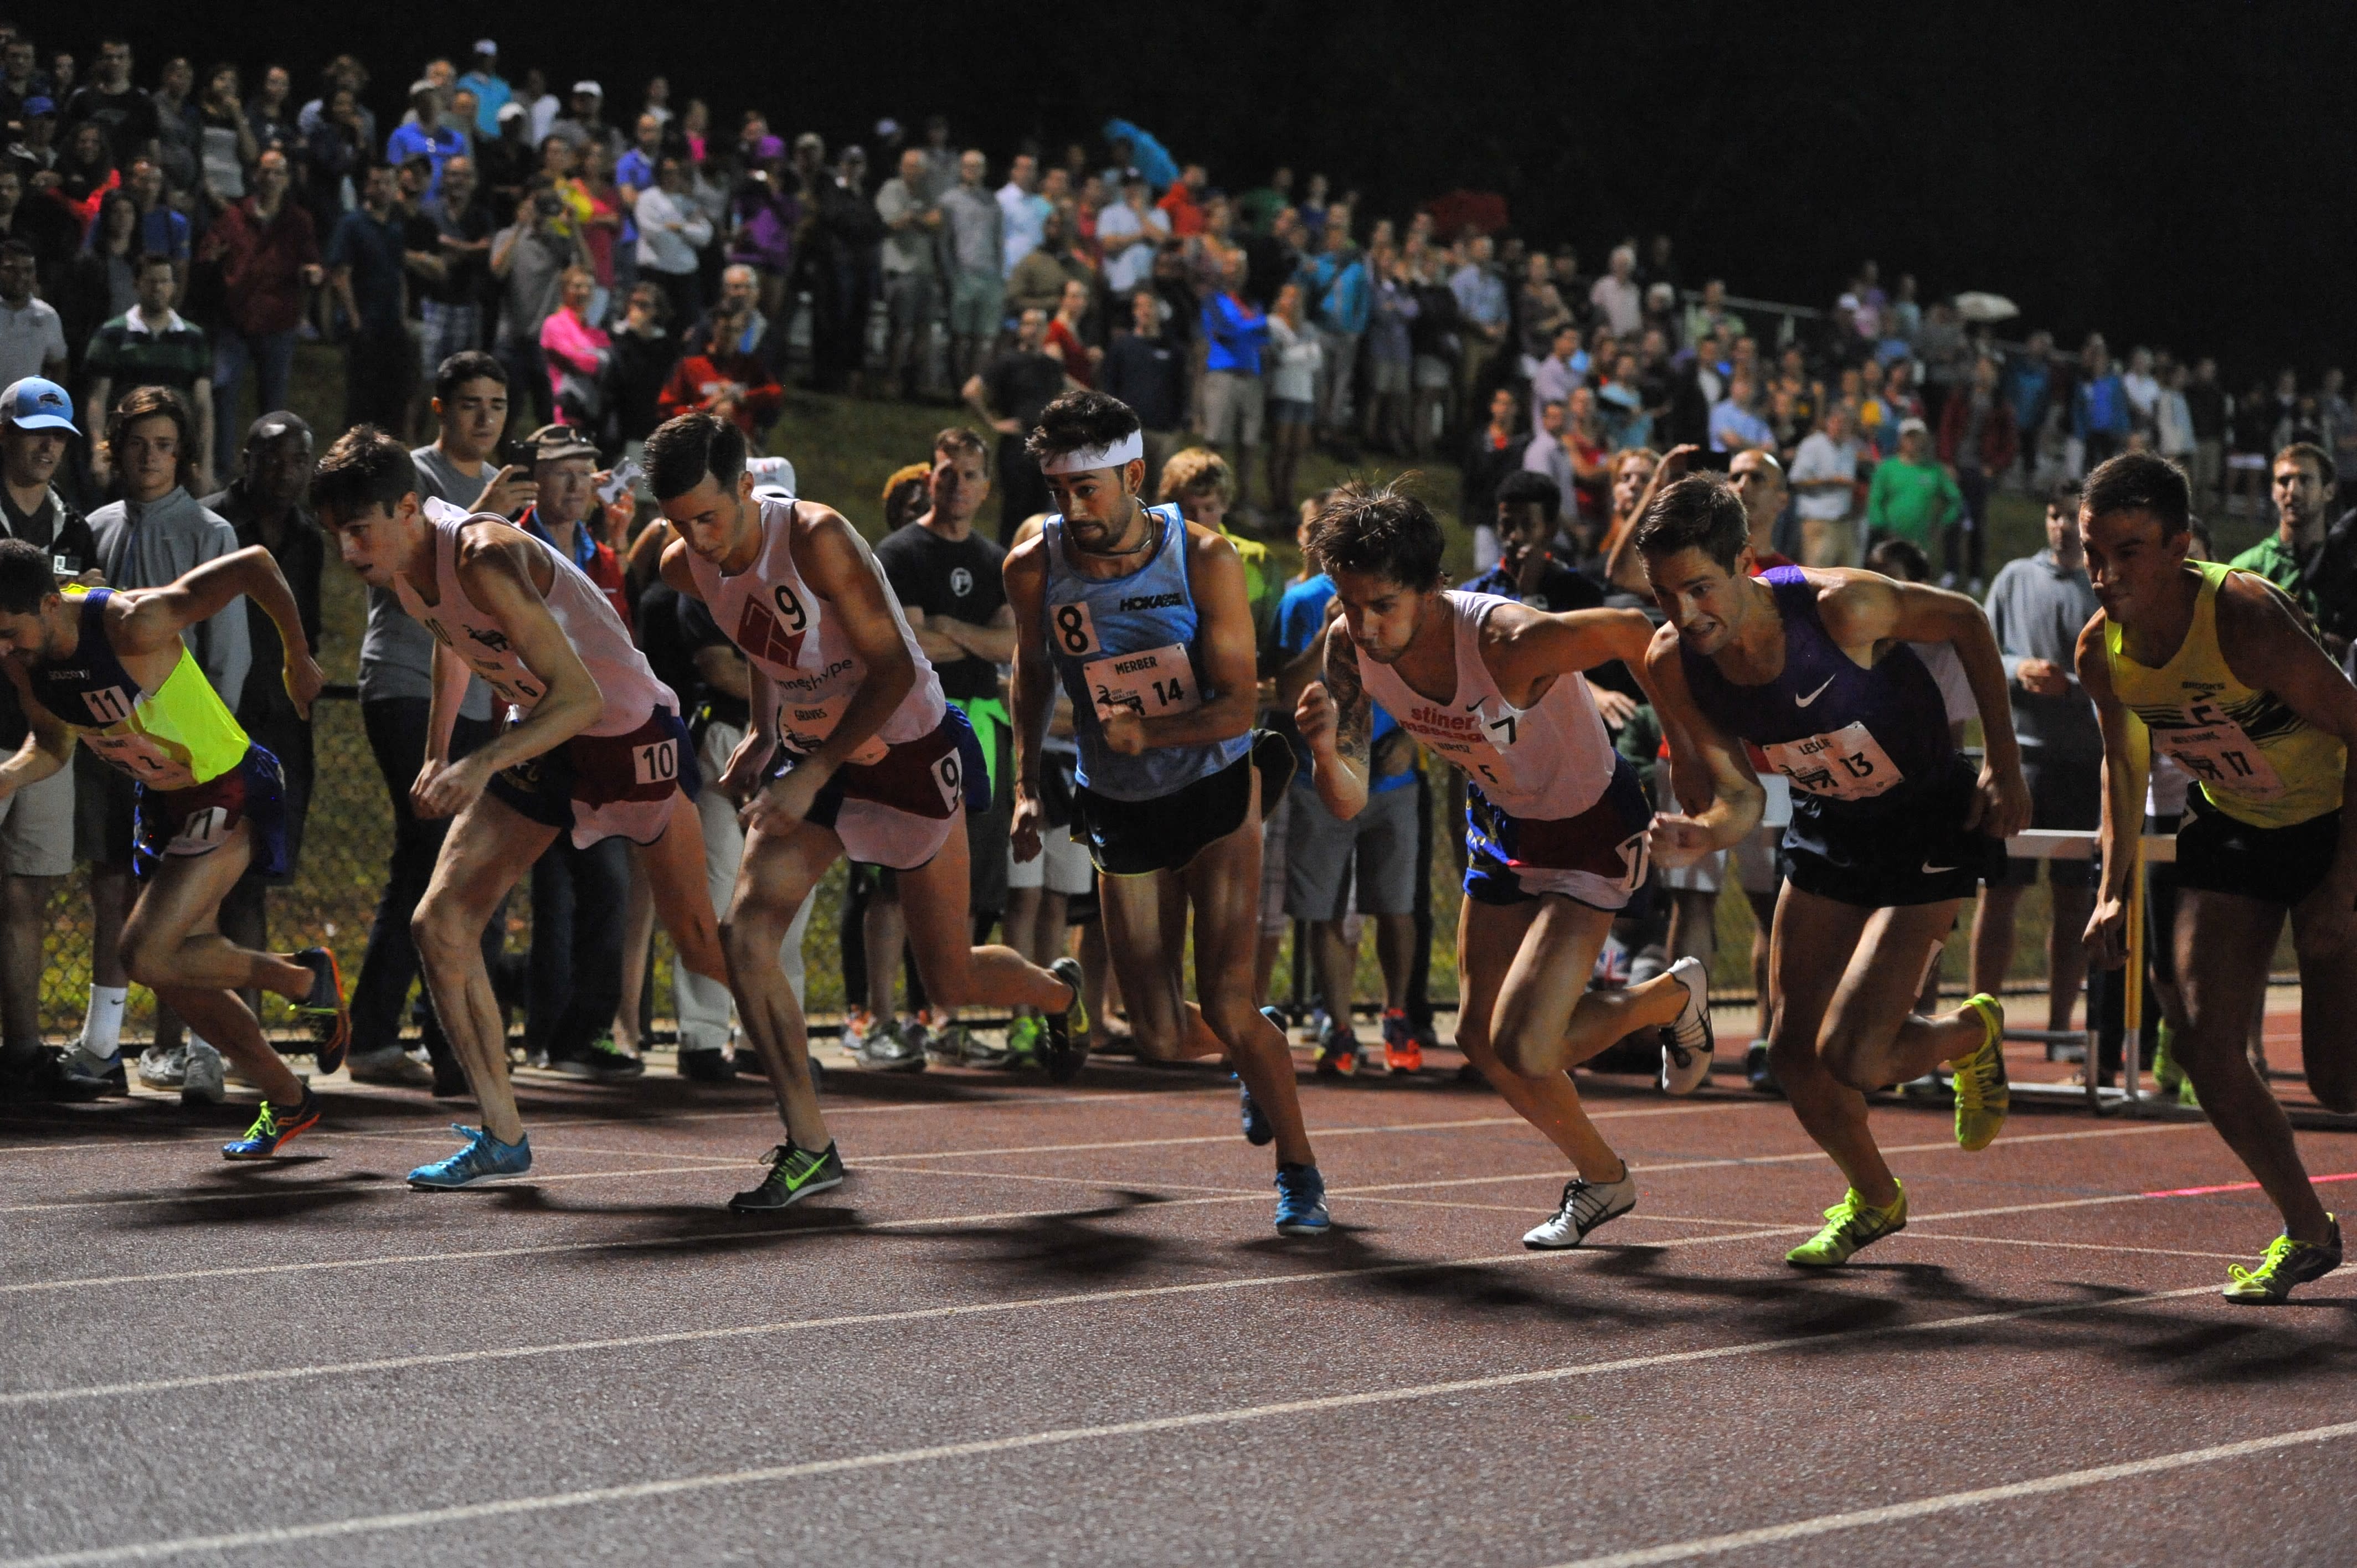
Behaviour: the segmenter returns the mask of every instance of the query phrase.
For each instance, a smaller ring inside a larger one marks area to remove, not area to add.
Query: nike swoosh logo
[[[1923,874],[1930,875],[1936,875],[1950,872],[1959,868],[1954,865],[1933,865],[1927,861],[1921,865],[1921,869]]]
[[[1477,701],[1465,705],[1465,712],[1473,713],[1480,710],[1480,703]]]
[[[1828,677],[1826,681],[1805,697],[1797,698],[1794,703],[1797,707],[1804,708],[1811,705],[1832,683],[1835,677]]]

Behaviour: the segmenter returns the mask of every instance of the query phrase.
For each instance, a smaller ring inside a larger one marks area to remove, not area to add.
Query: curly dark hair
[[[1141,430],[1138,415],[1124,402],[1101,392],[1086,389],[1067,392],[1048,403],[1025,446],[1030,456],[1042,461],[1081,448],[1108,446]]]
[[[1344,571],[1374,576],[1418,592],[1435,590],[1445,581],[1442,559],[1445,542],[1440,524],[1425,502],[1395,482],[1379,486],[1354,479],[1333,490],[1309,526],[1307,551],[1318,568],[1330,575]]]
[[[1638,521],[1633,542],[1648,557],[1664,558],[1695,547],[1730,574],[1749,539],[1749,518],[1740,496],[1725,478],[1713,472],[1686,475],[1659,491]]]

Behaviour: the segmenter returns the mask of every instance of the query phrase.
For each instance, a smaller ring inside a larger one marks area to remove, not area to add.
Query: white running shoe
[[[852,1055],[861,1065],[872,1070],[896,1072],[918,1072],[925,1069],[928,1033],[915,1018],[897,1021],[878,1021],[866,1033],[849,1045]]]
[[[136,1073],[143,1085],[154,1089],[179,1089],[184,1083],[187,1069],[187,1056],[185,1046],[167,1051],[152,1044],[140,1056]]]
[[[1676,1020],[1661,1030],[1663,1060],[1658,1087],[1673,1096],[1690,1095],[1705,1082],[1710,1070],[1715,1038],[1707,1004],[1707,971],[1698,959],[1690,955],[1673,964],[1667,973],[1686,987],[1686,1000]]]
[[[1525,1233],[1522,1241],[1530,1250],[1566,1250],[1579,1246],[1587,1235],[1605,1223],[1632,1210],[1637,1200],[1632,1169],[1624,1165],[1624,1176],[1616,1182],[1605,1184],[1591,1183],[1576,1176],[1566,1184],[1558,1210],[1547,1220]]]
[[[225,1060],[218,1050],[202,1041],[190,1039],[184,1049],[185,1062],[181,1095],[183,1105],[220,1104],[225,1096]]]

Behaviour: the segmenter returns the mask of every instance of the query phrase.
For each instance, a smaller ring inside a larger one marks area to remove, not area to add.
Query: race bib
[[[1851,800],[1878,797],[1901,782],[1903,777],[1862,721],[1855,721],[1839,730],[1792,742],[1761,745],[1760,749],[1771,768],[1789,780],[1792,787],[1821,798]]]
[[[657,742],[634,746],[631,752],[635,782],[642,786],[673,782],[678,777],[678,746],[676,739],[667,738]]]
[[[2187,709],[2188,716],[2197,721],[2196,727],[2150,729],[2154,747],[2175,760],[2198,780],[2217,791],[2247,800],[2269,800],[2284,795],[2287,787],[2262,750],[2237,723],[2204,704],[2193,704]]]
[[[156,746],[147,737],[135,733],[111,735],[86,730],[81,733],[85,743],[103,760],[151,788],[167,791],[192,787],[197,781],[185,765]]]
[[[166,848],[166,854],[175,856],[193,856],[209,853],[224,842],[233,824],[231,813],[222,807],[206,807],[191,812],[184,821]]]
[[[1125,708],[1146,718],[1191,710],[1200,705],[1203,697],[1196,683],[1187,649],[1175,645],[1102,658],[1083,667],[1083,676],[1100,718]]]
[[[953,747],[932,767],[931,773],[940,792],[945,811],[954,811],[962,800],[963,783],[961,754]]]
[[[120,686],[97,690],[85,690],[81,694],[93,721],[100,725],[108,725],[129,719],[135,703],[129,694]]]
[[[1100,652],[1100,648],[1090,607],[1086,603],[1073,602],[1052,606],[1049,612],[1049,636],[1056,651],[1073,657],[1083,657]]]
[[[1509,784],[1503,756],[1491,738],[1505,739],[1519,728],[1519,715],[1497,721],[1502,726],[1493,733],[1487,727],[1491,721],[1487,714],[1452,711],[1437,714],[1432,710],[1413,710],[1400,726],[1448,763],[1464,772],[1473,784],[1491,789]]]

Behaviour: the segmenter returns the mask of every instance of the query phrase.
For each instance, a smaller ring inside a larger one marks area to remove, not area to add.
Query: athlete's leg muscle
[[[806,1022],[780,958],[780,943],[823,875],[844,854],[841,841],[832,831],[800,822],[780,832],[758,830],[748,836],[720,935],[740,1024],[763,1065],[791,1140],[812,1152],[823,1150],[831,1140],[809,1078]]]
[[[1257,807],[1237,829],[1201,850],[1180,875],[1194,914],[1194,952],[1200,1007],[1195,1028],[1208,1030],[1228,1051],[1230,1060],[1275,1129],[1276,1158],[1282,1163],[1315,1163],[1300,1109],[1291,1054],[1284,1032],[1258,1011],[1251,986],[1257,940],[1262,840]]]
[[[963,820],[952,831],[940,852],[923,866],[899,874],[903,926],[931,1005],[944,1010],[969,1004],[1006,1006],[1024,1005],[1060,1012],[1072,1000],[1067,987],[1017,950],[1005,945],[971,946],[969,846]]]
[[[726,981],[727,970],[706,885],[706,866],[701,819],[694,803],[682,791],[673,794],[671,826],[654,844],[641,847],[639,858],[648,878],[656,913],[673,940],[680,962],[690,971],[711,979]]]
[[[1979,1013],[1966,1008],[1932,1019],[1913,1015],[1931,952],[1953,926],[1958,900],[1874,910],[1842,975],[1818,1036],[1821,1058],[1835,1079],[1863,1092],[1919,1078],[1937,1064],[1968,1055],[1984,1042],[1986,1026]]]
[[[496,908],[554,840],[557,830],[532,822],[494,796],[484,794],[465,810],[446,838],[429,885],[412,918],[412,933],[438,1021],[474,1091],[487,1132],[502,1143],[513,1144],[523,1135],[507,1067],[505,1021],[481,956],[480,935]]]
[[[2357,953],[2343,935],[2350,928],[2323,903],[2332,896],[2319,887],[2291,912],[2301,988],[2301,1040],[2304,1071],[2311,1090],[2327,1109],[2345,1114],[2357,1110]]]
[[[1467,898],[1461,904],[1458,945],[1460,1005],[1455,1043],[1514,1111],[1548,1137],[1574,1164],[1583,1177],[1598,1183],[1617,1180],[1625,1169],[1621,1159],[1587,1120],[1572,1079],[1560,1070],[1529,1078],[1506,1067],[1491,1046],[1491,1029],[1501,989],[1541,910],[1538,902],[1495,907]],[[1589,949],[1581,974],[1592,972],[1597,949]]]
[[[274,955],[254,953],[230,944],[218,931],[217,911],[221,899],[242,875],[251,859],[252,824],[243,821],[220,846],[201,856],[167,856],[140,895],[124,924],[123,951],[132,977],[151,989],[244,1072],[274,1104],[290,1108],[303,1099],[303,1085],[267,1044],[255,1017],[235,993],[247,984],[260,984],[290,995],[307,995],[311,972]]]
[[[1587,986],[1596,957],[1617,915],[1564,897],[1539,899],[1539,912],[1509,963],[1490,1020],[1490,1041],[1501,1060],[1511,1069],[1531,1079],[1558,1074],[1597,1055],[1633,1030],[1674,1022],[1688,995],[1684,983],[1665,972],[1631,990],[1590,991]]]
[[[1868,1203],[1883,1207],[1896,1200],[1898,1188],[1869,1133],[1864,1095],[1834,1077],[1819,1056],[1820,1036],[1843,980],[1847,962],[1874,912],[1800,891],[1788,881],[1779,901],[1771,932],[1771,1007],[1767,1035],[1772,1070],[1803,1127]]]

